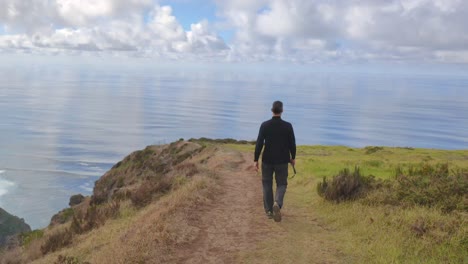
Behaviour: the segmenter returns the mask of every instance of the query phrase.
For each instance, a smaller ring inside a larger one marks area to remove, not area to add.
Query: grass
[[[297,176],[290,180],[285,200],[284,218],[280,225],[272,222],[273,231],[270,239],[259,241],[257,247],[239,253],[240,263],[311,263],[316,258],[328,263],[468,263],[468,228],[466,212],[457,208],[445,212],[438,206],[422,206],[418,204],[390,204],[360,199],[352,201],[341,199],[339,203],[326,201],[317,194],[316,186],[325,177],[331,178],[339,173],[349,176],[354,182],[355,173],[343,169],[358,166],[360,175],[371,175],[380,180],[394,180],[397,172],[417,175],[417,168],[423,163],[435,167],[442,162],[455,171],[467,165],[468,151],[450,151],[423,149],[378,147],[352,148],[341,146],[299,146],[297,158]],[[48,263],[105,263],[112,259],[113,263],[165,263],[171,255],[171,246],[196,243],[197,233],[190,224],[185,211],[211,199],[218,183],[212,169],[216,166],[223,152],[214,150],[225,147],[252,153],[252,164],[254,146],[249,143],[239,144],[229,139],[221,142],[205,142],[202,154],[183,163],[176,160],[167,176],[172,182],[172,189],[147,201],[148,195],[143,195],[135,204],[130,198],[118,200],[118,205],[108,209],[94,205],[106,216],[104,221],[99,221],[105,228],[86,228],[85,232],[80,231],[85,222],[77,222],[73,228],[73,221],[45,230],[40,234],[28,234],[29,242],[25,247],[29,256],[24,256],[25,262]],[[180,148],[162,153],[164,157],[182,156],[184,160],[195,151]],[[127,170],[136,164],[127,160],[114,168],[120,170]],[[129,179],[121,180],[116,176],[111,185],[120,188],[127,184]],[[149,150],[135,153],[145,160],[153,157],[154,152]],[[71,243],[62,231],[75,228],[80,232],[74,232]],[[400,186],[394,187],[403,189],[411,187],[403,180]],[[466,193],[460,193],[460,204],[466,201]],[[50,253],[42,257],[41,248]],[[453,182],[449,179],[447,186],[451,188]],[[22,252],[16,252],[14,256],[20,256]],[[466,183],[463,177],[459,181]]]
[[[380,180],[394,180],[398,169],[407,173],[424,164],[435,167],[439,164],[446,164],[454,171],[468,166],[468,150],[451,151],[427,149],[379,147],[353,148],[342,146],[299,146],[296,161],[297,176],[289,182],[288,189],[285,200],[285,216],[277,235],[277,239],[267,240],[259,244],[258,248],[240,255],[245,262],[268,263],[310,263],[316,254],[330,258],[330,262],[351,263],[468,263],[468,215],[465,211],[456,210],[450,213],[442,211],[440,206],[427,206],[402,204],[397,206],[380,203],[373,204],[356,201],[347,201],[339,203],[329,202],[320,197],[316,191],[316,185],[326,177],[330,178],[346,168],[358,166],[362,175],[371,175]],[[251,152],[253,157],[254,146],[229,144],[227,146],[237,150]],[[398,190],[412,189],[407,183],[401,182]],[[463,193],[459,201],[467,203],[467,194]],[[462,184],[467,184],[466,178],[459,178]],[[321,246],[317,245],[316,240],[320,240]],[[326,231],[316,227],[321,225]]]

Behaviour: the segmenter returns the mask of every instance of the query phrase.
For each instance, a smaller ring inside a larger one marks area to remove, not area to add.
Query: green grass
[[[322,240],[322,244],[335,249],[332,254],[342,263],[468,263],[468,214],[462,210],[444,214],[440,209],[420,206],[394,206],[382,204],[371,205],[357,201],[338,203],[328,202],[317,195],[316,188],[317,184],[324,177],[330,178],[345,168],[353,169],[357,165],[363,175],[372,175],[379,179],[395,180],[397,167],[405,170],[425,164],[448,164],[451,169],[468,168],[468,150],[449,151],[445,150],[384,147],[351,148],[343,146],[298,146],[296,161],[297,176],[290,180],[285,200],[285,213],[302,216],[288,220],[287,215],[282,225],[284,232],[279,240],[270,240],[260,243],[257,249],[243,255],[246,262],[253,260],[259,263],[268,263],[265,254],[273,259],[275,263],[308,263],[314,259],[312,253],[322,252],[323,248],[316,248],[311,238]],[[251,152],[253,161],[254,145],[232,145],[228,146],[237,150]],[[311,223],[310,217],[332,231],[323,233],[316,229],[317,223]],[[271,248],[277,248],[285,244],[287,252],[271,252]]]

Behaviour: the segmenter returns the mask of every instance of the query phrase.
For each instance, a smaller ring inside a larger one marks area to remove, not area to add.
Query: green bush
[[[365,149],[365,153],[368,154],[372,154],[376,152],[380,151],[384,149],[383,147],[375,146],[368,146],[363,149]]]
[[[325,176],[323,179],[317,186],[317,191],[319,195],[327,200],[338,202],[349,200],[353,200],[360,197],[366,193],[371,187],[371,183],[375,181],[373,176],[365,176],[361,175],[359,168],[356,166],[353,172],[346,168],[339,172],[339,174],[333,177],[332,180],[328,180]]]

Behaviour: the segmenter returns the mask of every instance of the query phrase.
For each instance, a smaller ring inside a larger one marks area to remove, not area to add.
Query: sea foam
[[[0,196],[1,196],[5,195],[8,191],[8,189],[9,189],[15,185],[13,182],[6,180],[2,178],[0,178]],[[0,170],[0,174],[6,173],[5,172],[4,170]]]

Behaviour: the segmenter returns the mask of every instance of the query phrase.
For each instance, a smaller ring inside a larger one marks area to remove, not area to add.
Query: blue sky
[[[215,17],[216,10],[216,6],[213,1],[199,0],[192,1],[186,0],[173,1],[169,0],[164,0],[159,3],[162,5],[167,5],[172,6],[173,14],[183,26],[185,30],[190,30],[190,26],[191,24],[205,19],[212,23],[216,21],[216,15]]]
[[[216,4],[212,1],[200,0],[164,0],[159,3],[162,5],[167,5],[171,6],[173,11],[173,15],[178,18],[178,20],[186,31],[190,31],[191,24],[204,20],[207,20],[210,24],[215,24],[223,19],[217,16],[216,17],[217,8]],[[232,39],[234,31],[229,29],[224,28],[220,28],[217,30],[217,34],[222,37],[225,42],[229,43]]]

